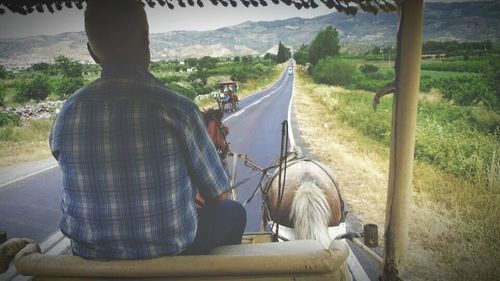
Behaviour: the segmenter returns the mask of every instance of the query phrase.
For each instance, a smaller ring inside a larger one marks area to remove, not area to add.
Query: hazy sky
[[[181,8],[176,6],[174,10],[158,6],[153,9],[146,7],[151,33],[155,33],[176,30],[210,30],[238,24],[247,21],[265,21],[295,17],[311,18],[336,11],[327,9],[321,2],[317,9],[304,9],[298,10],[294,7],[283,4],[275,5],[271,3],[266,7],[252,7],[246,8],[239,3],[238,8],[214,6],[207,0],[204,8],[192,7]],[[4,15],[0,15],[0,38],[15,38],[41,34],[50,35],[64,32],[83,31],[83,10],[74,9],[68,9],[64,7],[62,11],[56,11],[53,15],[48,12],[41,13],[35,12],[27,16],[13,14],[7,11]],[[428,2],[462,2],[466,0],[424,0]]]
[[[315,9],[304,9],[298,10],[293,7],[282,5],[270,5],[266,7],[252,7],[246,8],[243,6],[235,8],[229,7],[225,8],[212,5],[208,2],[204,8],[194,7],[181,8],[176,6],[175,10],[171,10],[166,7],[146,8],[151,33],[155,33],[176,30],[211,30],[226,26],[235,25],[247,21],[264,21],[289,18],[299,16],[305,18],[309,18],[327,14],[335,11],[321,6]],[[18,15],[8,12],[0,16],[0,38],[13,38],[44,34],[56,34],[64,32],[77,31],[83,31],[83,10],[62,8],[64,9],[60,11],[56,11],[53,15],[48,12],[41,13],[35,12],[27,16]]]

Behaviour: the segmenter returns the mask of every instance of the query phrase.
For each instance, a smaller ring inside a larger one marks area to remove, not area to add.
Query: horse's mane
[[[204,120],[207,126],[210,120],[214,120],[220,122],[221,122],[223,117],[223,113],[222,110],[218,109],[210,108],[209,109],[202,111]]]

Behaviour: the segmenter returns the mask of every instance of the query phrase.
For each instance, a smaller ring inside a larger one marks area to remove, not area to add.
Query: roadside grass
[[[409,231],[410,241],[408,255],[408,272],[411,280],[494,280],[497,272],[500,249],[498,241],[500,230],[498,205],[500,201],[499,178],[498,152],[491,151],[493,161],[484,180],[466,175],[462,177],[445,172],[433,165],[420,161],[415,162],[413,182],[413,201],[411,205]],[[371,111],[372,92],[352,91],[337,87],[314,84],[303,71],[298,71],[296,89],[295,108],[301,132],[314,154],[327,164],[336,170],[347,201],[362,221],[379,224],[380,233],[379,237],[383,237],[385,215],[389,153],[389,144],[378,141],[373,137],[388,139],[385,126],[390,123],[392,97],[384,97],[377,112]],[[359,114],[359,107],[367,108],[367,114]],[[429,134],[429,141],[433,140]]]
[[[8,125],[0,128],[0,167],[10,166],[26,162],[49,158],[51,155],[48,142],[49,132],[53,122],[52,119],[45,119],[41,120],[32,120],[22,126],[18,127],[13,125]]]

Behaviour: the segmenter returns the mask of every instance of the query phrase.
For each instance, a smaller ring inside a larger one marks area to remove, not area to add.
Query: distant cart
[[[218,103],[219,107],[220,108],[224,111],[227,104],[231,105],[230,106],[230,111],[235,111],[239,109],[239,101],[237,93],[238,87],[238,82],[234,81],[225,81],[217,84],[220,90],[220,92],[215,94],[215,97]]]

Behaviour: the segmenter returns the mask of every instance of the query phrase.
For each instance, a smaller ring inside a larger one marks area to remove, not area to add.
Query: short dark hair
[[[85,29],[90,46],[95,54],[102,58],[104,57],[108,60],[120,60],[128,58],[135,55],[139,49],[144,47],[144,40],[148,45],[148,25],[146,16],[143,5],[139,2],[135,0],[87,0],[87,6],[85,12]]]

